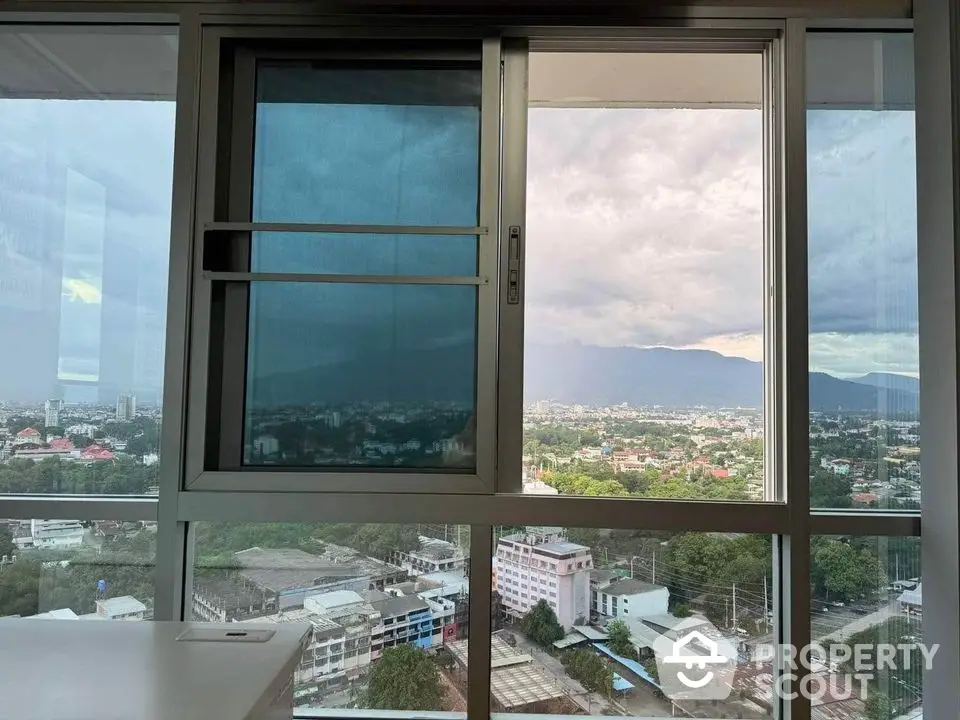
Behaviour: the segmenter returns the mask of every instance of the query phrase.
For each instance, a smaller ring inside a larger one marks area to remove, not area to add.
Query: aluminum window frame
[[[301,232],[365,232],[396,234],[439,234],[445,231],[478,236],[478,274],[474,277],[377,277],[203,272],[194,286],[191,374],[194,385],[188,437],[186,488],[211,491],[366,492],[446,492],[481,493],[493,490],[496,365],[495,361],[496,331],[495,288],[489,278],[495,274],[496,236],[489,231],[499,214],[499,36],[477,37],[468,33],[464,39],[475,42],[481,67],[478,221],[475,227],[372,226],[359,224],[259,223],[249,222],[254,104],[254,63],[261,57],[325,57],[327,52],[258,51],[241,44],[233,53],[238,79],[234,85],[231,130],[221,138],[220,93],[201,93],[201,144],[207,157],[201,160],[194,264],[203,263],[201,241],[212,232],[252,232],[266,226]],[[382,284],[476,285],[477,289],[476,390],[477,445],[474,471],[445,471],[440,468],[397,470],[386,468],[330,469],[243,466],[241,462],[246,373],[247,327],[247,295],[252,281],[363,282]],[[345,35],[322,28],[238,27],[216,25],[202,29],[204,63],[200,73],[212,87],[220,88],[218,79],[228,76],[220,66],[224,39],[252,44],[278,38],[320,39]],[[234,298],[220,329],[210,323],[212,282],[223,282]],[[224,180],[223,162],[231,164],[226,221],[215,217],[217,180]],[[223,332],[231,347],[218,351],[224,359],[221,389],[215,390],[217,359],[208,356],[215,346],[207,328]],[[217,156],[217,140],[231,143],[229,160]],[[382,33],[361,32],[347,36],[370,40],[384,37]],[[357,51],[349,56],[379,58],[380,53]],[[387,53],[386,58],[416,58],[416,54]],[[250,262],[244,253],[236,261],[242,268]],[[211,446],[217,459],[211,468]],[[212,411],[220,404],[219,419]],[[209,404],[200,402],[206,392]]]
[[[203,62],[202,34],[214,27],[222,37],[245,37],[253,28],[263,37],[339,37],[401,31],[405,37],[485,36],[476,22],[457,28],[410,27],[392,20],[375,30],[340,27],[289,28],[290,18],[320,25],[331,20],[307,15],[296,5],[226,7],[198,5],[165,5],[180,18],[172,229],[164,382],[160,498],[89,496],[0,496],[0,517],[157,520],[155,618],[189,618],[195,521],[454,522],[471,526],[471,562],[482,568],[493,557],[493,526],[501,524],[559,524],[567,526],[678,531],[761,532],[774,535],[775,634],[780,640],[798,642],[810,637],[810,538],[815,535],[920,535],[922,521],[916,512],[810,511],[806,327],[787,322],[780,383],[794,387],[784,409],[785,427],[776,444],[783,450],[783,469],[774,475],[791,479],[782,503],[736,503],[627,499],[524,496],[510,492],[464,495],[445,485],[440,492],[417,493],[391,481],[387,492],[302,490],[302,484],[260,486],[226,476],[220,489],[193,485],[188,450],[197,394],[195,355],[189,340],[194,299],[189,290],[201,266],[195,264],[196,200],[199,169],[212,170],[200,144],[202,119],[211,120],[203,96],[218,80]],[[955,239],[960,225],[955,189],[959,186],[956,153],[960,123],[954,92],[960,72],[957,9],[946,0],[916,0],[917,123],[930,132],[918,134],[918,197],[920,224],[920,278],[920,294],[923,431],[926,441],[923,519],[929,538],[922,543],[925,567],[945,566],[925,613],[925,627],[944,635],[940,656],[947,660],[926,678],[923,701],[933,715],[956,716],[955,670],[958,666],[957,589],[957,428],[960,424],[956,364],[957,287]],[[674,18],[651,24],[652,34],[684,36],[701,28],[783,28],[769,62],[778,63],[783,83],[772,89],[784,107],[782,164],[768,169],[787,202],[782,217],[770,219],[784,233],[785,307],[776,310],[795,320],[807,314],[804,53],[806,28],[901,28],[911,23],[893,15],[891,2],[871,11],[882,19],[849,21],[819,18],[809,9],[682,8]],[[469,720],[485,720],[489,712],[490,575],[476,572],[471,579],[471,637],[468,708]],[[0,22],[125,23],[169,22],[170,16],[142,14],[138,4],[116,3],[127,15],[104,14],[104,6],[64,3],[50,13],[50,6],[16,3],[17,13],[2,13],[9,5],[0,0]],[[503,30],[504,64],[512,62],[510,53],[532,36],[570,38],[571,28],[512,25]],[[612,29],[581,28],[584,35],[620,41],[646,33],[646,27]],[[797,701],[777,705],[774,717],[809,720],[810,704]],[[503,119],[505,133],[520,126],[505,104]],[[953,98],[946,113],[934,104],[936,97]],[[510,442],[501,429],[497,447],[502,451]],[[839,4],[855,17],[860,6]],[[336,716],[336,711],[308,712],[304,715]],[[76,9],[89,10],[84,16],[64,14]],[[311,483],[310,473],[294,472]],[[502,393],[498,413],[505,410]]]

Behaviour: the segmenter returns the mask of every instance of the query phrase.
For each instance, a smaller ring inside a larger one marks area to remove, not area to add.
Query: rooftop
[[[564,697],[567,693],[559,684],[557,680],[534,663],[532,657],[521,652],[507,643],[500,632],[496,632],[491,635],[491,695],[503,710],[507,711],[537,703]],[[459,664],[467,668],[467,640],[457,640],[446,644],[449,650]]]
[[[392,596],[382,600],[378,600],[371,603],[375,609],[379,611],[384,618],[400,616],[413,611],[422,610],[429,610],[429,607],[423,599],[415,596],[408,596],[396,597]]]
[[[120,596],[97,601],[98,613],[110,616],[124,615],[136,613],[141,613],[146,611],[146,606],[142,602],[131,596]]]
[[[613,582],[601,591],[611,595],[635,595],[665,589],[663,586],[629,578],[625,578]]]

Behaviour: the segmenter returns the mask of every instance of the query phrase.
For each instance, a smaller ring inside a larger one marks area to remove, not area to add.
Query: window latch
[[[508,231],[508,267],[507,300],[507,304],[519,304],[520,300],[519,286],[520,274],[521,232],[521,227],[518,225],[511,225]]]

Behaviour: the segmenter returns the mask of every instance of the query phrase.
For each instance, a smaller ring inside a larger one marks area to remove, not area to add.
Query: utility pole
[[[735,630],[737,627],[737,619],[736,596],[736,585],[737,584],[733,583],[732,588],[732,594],[733,616],[732,614],[733,622],[733,626]]]

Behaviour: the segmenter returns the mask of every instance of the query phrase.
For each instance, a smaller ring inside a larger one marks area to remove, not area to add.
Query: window
[[[0,493],[145,495],[157,493],[170,238],[177,52],[177,32],[169,28],[113,30],[93,27],[86,29],[29,28],[0,35],[0,51],[6,59],[0,102],[0,325],[0,334],[15,352],[5,352],[0,373]],[[130,73],[122,77],[94,61],[102,53]],[[63,62],[47,72],[28,72],[29,67],[48,67],[52,57]]]
[[[153,618],[156,544],[156,523],[137,521],[85,521],[37,518],[26,520],[0,520],[0,616],[72,619],[149,620]]]
[[[376,672],[390,672],[395,647],[413,647],[418,653],[414,656],[432,669],[438,649],[467,636],[469,625],[469,581],[464,572],[464,555],[469,553],[469,528],[456,526],[265,523],[198,523],[195,541],[196,555],[191,607],[193,619],[215,622],[241,622],[273,623],[310,621],[314,627],[314,638],[295,674],[294,692],[298,711],[340,707],[346,697],[356,706],[384,709],[391,699],[375,690],[387,681]],[[400,553],[410,557],[425,553],[443,554],[459,559],[459,571],[423,572],[409,560],[398,565],[388,561]],[[329,653],[344,654],[336,667],[310,662],[310,654],[329,641]],[[430,701],[432,710],[456,710],[455,696],[438,692]],[[357,651],[344,653],[344,642],[357,644]],[[387,639],[386,648],[377,641]]]
[[[808,110],[807,114],[809,243],[811,504],[815,507],[869,509],[919,509],[921,486],[919,419],[919,381],[915,115],[913,107],[913,39],[910,33],[864,33],[860,34],[810,34],[808,41]],[[850,69],[843,84],[838,84],[834,71],[838,63]]]
[[[523,444],[520,464],[523,492],[728,500],[763,500],[764,496],[764,336],[764,193],[763,66],[761,53],[717,54],[530,52],[529,64],[523,360]],[[668,75],[676,80],[670,86],[640,79]],[[707,138],[725,152],[707,152]],[[735,88],[721,77],[738,77]]]
[[[811,624],[813,639],[826,650],[816,674],[828,680],[845,679],[826,683],[820,706],[834,712],[842,708],[852,717],[868,717],[878,708],[889,709],[892,717],[922,717],[924,667],[928,661],[919,646],[924,640],[922,629],[922,581],[919,538],[836,536],[819,536],[812,539],[813,589]],[[866,687],[854,692],[845,685],[855,673],[865,678]],[[863,647],[860,657],[847,657],[846,647]]]
[[[293,677],[297,717],[370,716],[597,715],[914,720],[939,679],[884,668],[861,696],[788,699],[774,694],[771,643],[824,643],[823,660],[788,684],[842,677],[826,651],[855,636],[871,646],[914,645],[924,632],[948,650],[942,603],[920,602],[919,328],[934,290],[951,325],[956,279],[930,281],[931,258],[956,267],[939,233],[913,231],[931,183],[929,136],[911,129],[939,111],[913,104],[913,36],[871,16],[870,31],[846,32],[824,4],[798,22],[711,14],[710,21],[618,29],[615,38],[568,28],[541,38],[535,25],[479,35],[471,27],[365,28],[310,24],[291,7],[278,7],[269,26],[188,12],[189,42],[165,27],[0,25],[0,331],[12,349],[0,369],[0,523],[0,614],[312,624],[314,634]],[[732,644],[738,673],[721,701],[668,697],[649,646],[689,619]],[[926,408],[923,453],[926,503],[951,507],[942,489],[951,424]],[[957,397],[949,352],[930,374],[945,399]],[[627,624],[636,652],[597,640],[615,618]],[[108,48],[116,66],[93,62]]]
[[[643,612],[626,620],[632,638],[649,638],[668,632],[689,616],[701,624],[702,631],[736,639],[734,644],[763,644],[771,633],[773,600],[773,558],[771,537],[756,534],[660,533],[588,528],[527,528],[523,536],[542,547],[560,542],[597,560],[598,571],[645,589]],[[592,571],[582,568],[569,575],[569,589],[565,594],[548,593],[550,613],[505,601],[503,626],[492,627],[491,652],[500,662],[491,671],[491,704],[494,712],[516,713],[581,714],[620,715],[623,711],[604,697],[600,676],[620,677],[616,703],[636,717],[669,717],[680,712],[693,718],[704,706],[692,700],[666,700],[650,680],[635,679],[635,671],[599,661],[600,646],[579,645],[549,654],[542,651],[545,640],[537,635],[544,625],[555,627],[554,636],[576,635],[575,627],[590,623],[599,628],[604,622],[592,616],[590,586]],[[746,662],[733,695],[710,705],[712,717],[769,717],[770,691],[752,682],[765,671]],[[525,681],[519,688],[509,681],[517,676],[521,655],[532,658],[522,666]],[[522,618],[535,613],[543,624],[529,623],[535,630],[526,634]],[[629,660],[641,664],[645,673],[657,666],[651,657]],[[604,599],[612,596],[614,616],[618,597],[602,593]],[[586,672],[592,659],[597,672]],[[500,528],[499,533],[510,533],[514,528]]]

